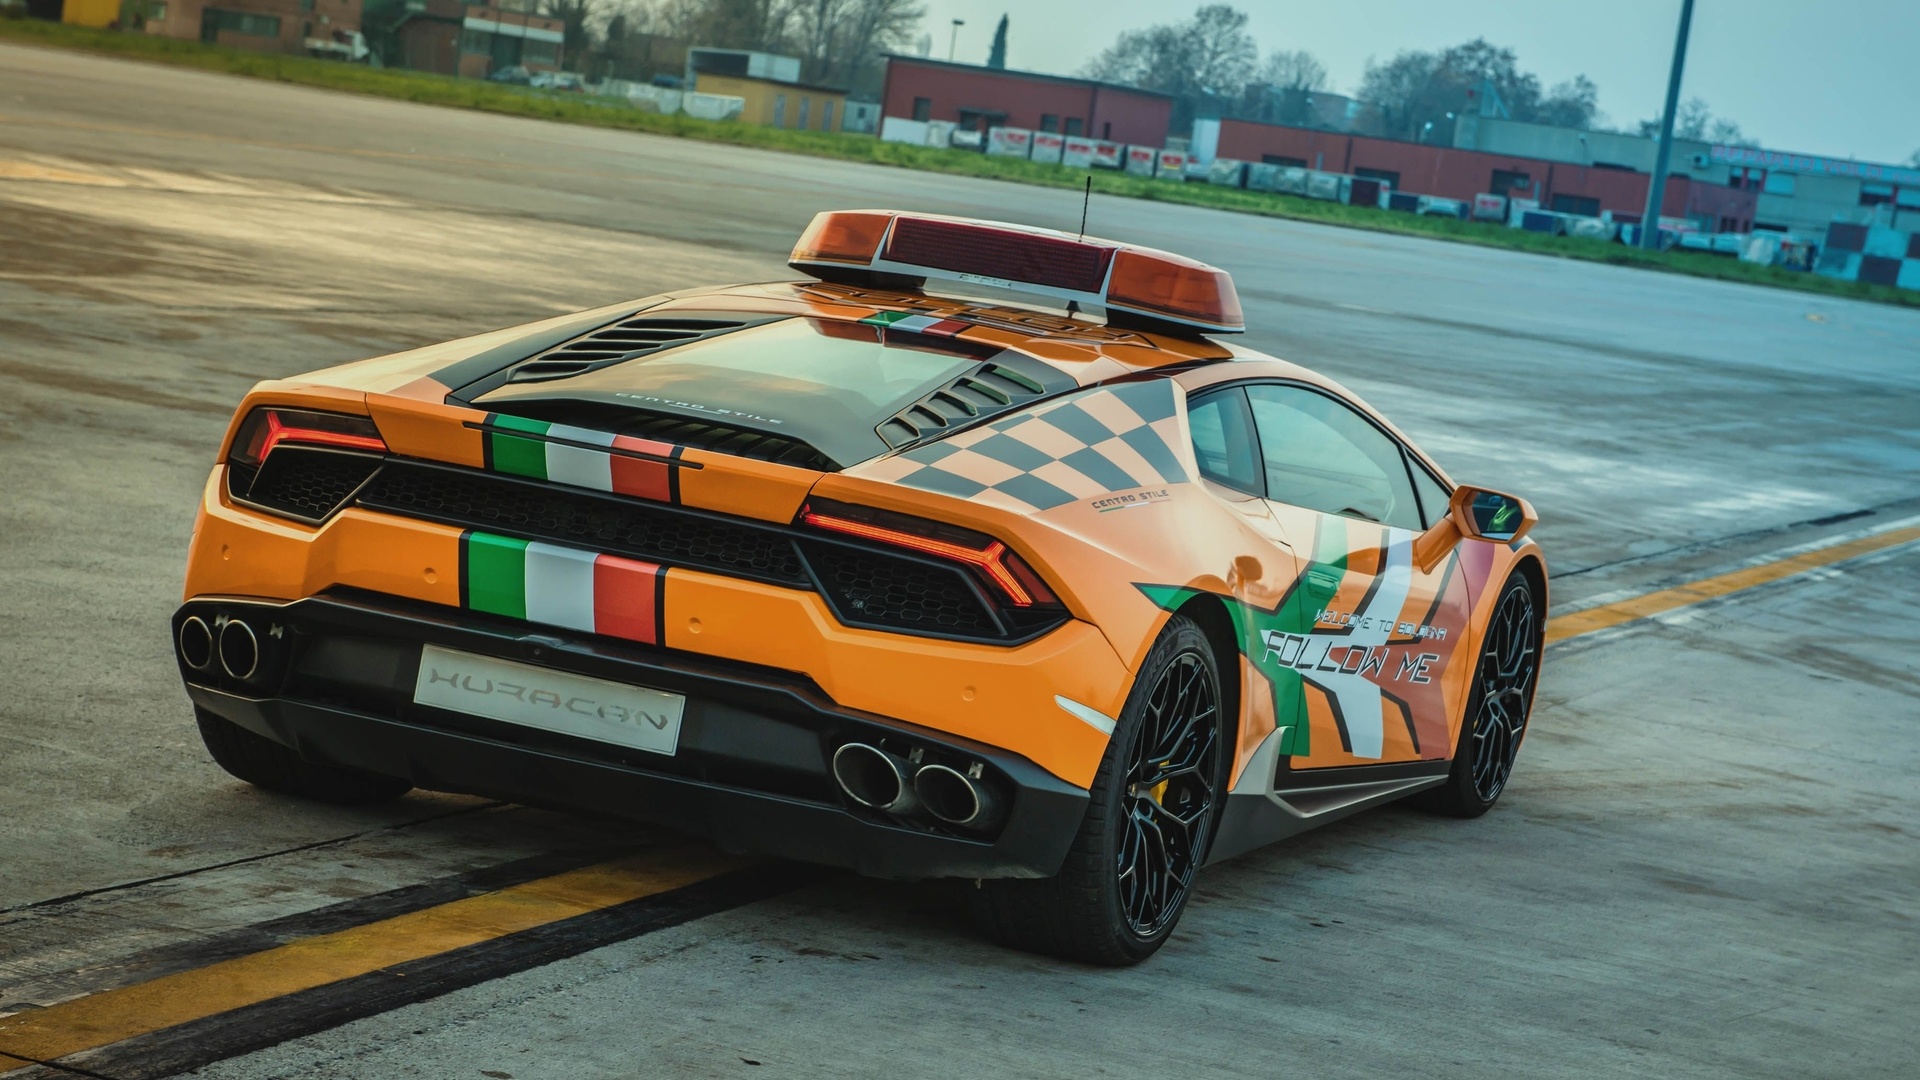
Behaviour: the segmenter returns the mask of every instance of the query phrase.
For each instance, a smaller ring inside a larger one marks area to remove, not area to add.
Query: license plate
[[[675,754],[685,703],[681,695],[466,653],[433,645],[424,645],[413,699],[416,703],[538,729],[666,755]]]

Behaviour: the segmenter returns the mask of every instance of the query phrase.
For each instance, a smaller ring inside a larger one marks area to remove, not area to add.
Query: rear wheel
[[[1475,674],[1472,693],[1447,782],[1417,797],[1421,806],[1451,816],[1473,819],[1493,807],[1508,782],[1528,721],[1539,667],[1541,635],[1539,606],[1529,579],[1517,573],[1507,581],[1488,626]]]
[[[339,805],[361,805],[392,800],[412,790],[410,781],[352,769],[317,764],[303,759],[294,751],[239,726],[204,709],[196,708],[196,717],[203,742],[215,761],[230,774],[257,787]]]
[[[1041,880],[987,880],[974,891],[976,916],[989,935],[1011,946],[1089,963],[1118,966],[1140,962],[1157,951],[1176,926],[1208,848],[1224,792],[1228,759],[1222,733],[1221,690],[1216,662],[1206,635],[1189,619],[1175,615],[1152,649],[1121,714],[1090,793],[1089,809],[1058,876]]]

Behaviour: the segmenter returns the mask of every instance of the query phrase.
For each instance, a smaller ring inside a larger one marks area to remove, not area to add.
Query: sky
[[[1900,164],[1920,149],[1920,0],[1696,0],[1681,100],[1697,96],[1768,149]],[[1306,49],[1328,66],[1334,91],[1356,90],[1369,58],[1384,60],[1406,49],[1434,50],[1482,36],[1496,45],[1514,49],[1522,66],[1549,87],[1582,72],[1598,84],[1604,124],[1623,127],[1659,114],[1681,0],[1313,0],[1228,0],[1251,16],[1249,28],[1263,50]],[[1184,20],[1200,5],[1192,0],[925,0],[933,57],[947,58],[952,19],[961,18],[954,59],[982,64],[1001,14],[1010,13],[1008,67],[1073,75],[1122,31]]]

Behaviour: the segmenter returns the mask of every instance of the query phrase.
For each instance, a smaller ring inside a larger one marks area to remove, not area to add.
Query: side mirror
[[[1466,537],[1501,543],[1510,543],[1523,537],[1537,522],[1537,514],[1525,500],[1512,495],[1470,486],[1461,486],[1455,490],[1450,500],[1449,514]]]
[[[1430,571],[1463,537],[1497,543],[1511,543],[1523,537],[1537,522],[1537,515],[1529,503],[1519,497],[1482,488],[1464,485],[1454,489],[1446,516],[1415,538],[1412,555],[1415,563],[1422,572]]]

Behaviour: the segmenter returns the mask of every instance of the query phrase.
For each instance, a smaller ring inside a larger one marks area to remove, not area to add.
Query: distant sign
[[[1710,160],[1731,165],[1756,166],[1778,171],[1845,177],[1920,186],[1920,169],[1907,168],[1763,150],[1757,148],[1715,145],[1710,149]]]

